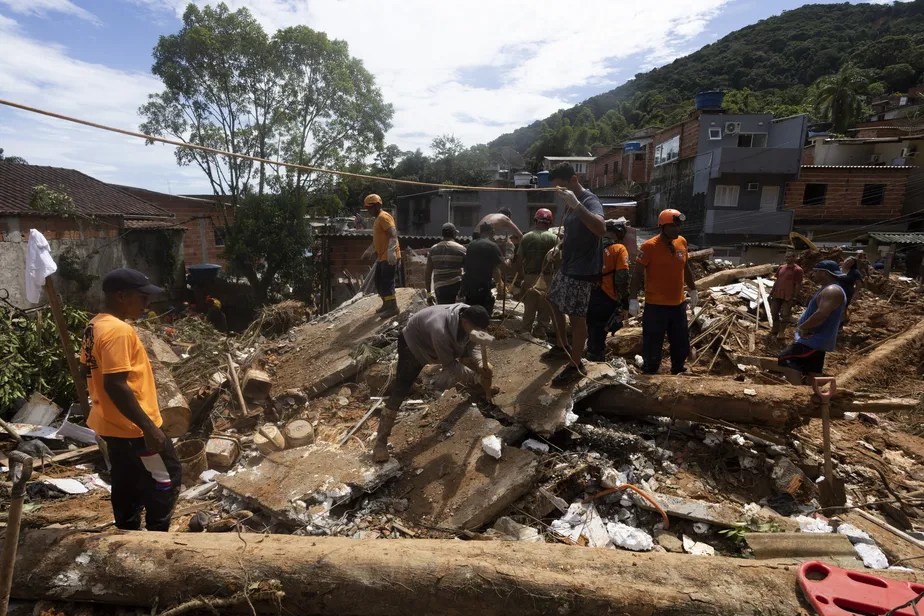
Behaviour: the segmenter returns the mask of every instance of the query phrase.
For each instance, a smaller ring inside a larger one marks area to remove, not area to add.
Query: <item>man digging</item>
[[[393,383],[380,417],[373,458],[378,464],[389,460],[388,439],[395,422],[399,407],[409,394],[417,377],[426,365],[439,364],[443,367],[437,378],[439,385],[447,389],[458,383],[465,385],[477,385],[481,378],[488,380],[492,375],[491,365],[483,365],[472,335],[473,330],[484,331],[488,326],[490,318],[485,307],[456,304],[431,306],[423,309],[412,316],[398,338],[398,361]]]

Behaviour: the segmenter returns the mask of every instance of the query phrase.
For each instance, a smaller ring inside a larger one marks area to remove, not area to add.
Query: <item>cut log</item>
[[[792,429],[808,418],[821,418],[821,406],[813,400],[812,390],[807,387],[746,383],[720,378],[676,376],[643,376],[636,376],[633,384],[641,393],[622,386],[610,386],[582,401],[583,406],[590,407],[598,414],[613,416],[659,416],[696,421],[714,420],[742,424],[753,424],[782,429]],[[847,391],[839,391],[837,397],[831,401],[831,417],[842,418],[845,411],[877,411],[913,408],[916,403],[915,399],[877,399]]]
[[[859,382],[863,382],[872,376],[880,375],[884,370],[888,371],[896,363],[902,363],[907,361],[909,346],[924,341],[924,320],[922,320],[899,336],[883,344],[868,354],[864,355],[857,361],[851,364],[849,368],[836,377],[838,387],[853,387]]]
[[[722,286],[730,284],[740,279],[749,279],[773,274],[778,266],[774,264],[766,264],[750,267],[739,268],[717,272],[704,277],[696,281],[696,288],[701,291],[716,286]]]
[[[693,261],[699,261],[709,259],[713,257],[714,253],[714,248],[708,248],[701,250],[688,252],[688,260]]]
[[[102,534],[48,529],[24,532],[16,564],[13,588],[14,599],[84,601],[164,609],[196,597],[230,598],[250,584],[277,580],[282,593],[282,611],[295,614],[380,615],[390,614],[503,615],[513,616],[564,613],[589,613],[656,616],[705,615],[716,616],[763,613],[798,614],[802,605],[795,579],[795,561],[754,561],[721,557],[695,558],[680,554],[641,553],[522,542],[468,542],[413,539],[380,541],[276,535],[114,532]],[[275,605],[255,605],[264,614],[280,613]],[[921,581],[912,574],[892,577]]]

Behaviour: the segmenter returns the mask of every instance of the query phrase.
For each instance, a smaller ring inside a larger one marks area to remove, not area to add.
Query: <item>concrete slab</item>
[[[746,515],[740,507],[723,503],[711,503],[699,500],[657,493],[650,494],[670,517],[675,517],[690,520],[696,522],[703,522],[717,526],[729,528],[746,519]],[[797,530],[799,525],[793,520],[780,516],[773,515],[772,521],[776,522],[784,531]],[[651,511],[656,510],[648,501],[633,493],[632,498],[639,507]]]
[[[540,356],[546,351],[546,347],[515,337],[495,341],[489,348],[489,361],[494,367],[493,384],[501,390],[494,398],[494,403],[512,420],[525,426],[537,434],[548,437],[565,427],[565,415],[574,408],[576,391],[588,396],[595,381],[608,378],[613,370],[605,364],[588,363],[588,378],[563,388],[551,387],[551,380],[567,363],[563,360],[550,364],[542,363]]]
[[[366,296],[348,305],[337,309],[317,320],[293,329],[290,336],[294,338],[294,349],[280,355],[273,371],[274,383],[273,394],[277,395],[288,389],[294,388],[303,390],[309,396],[316,395],[353,376],[362,368],[352,356],[361,345],[392,324],[395,320],[404,321],[409,314],[425,306],[425,298],[420,290],[409,288],[399,288],[396,295],[400,311],[398,316],[385,320],[374,313],[381,305],[381,300],[376,296]]]
[[[218,484],[251,505],[264,510],[281,519],[298,523],[310,522],[310,514],[323,512],[332,504],[344,502],[376,489],[386,481],[398,475],[401,467],[394,459],[383,465],[374,464],[370,453],[342,450],[331,444],[322,443],[273,453],[253,468],[217,477]]]
[[[409,498],[408,518],[430,525],[459,529],[474,529],[489,523],[533,487],[539,472],[537,455],[504,444],[501,459],[495,460],[482,451],[481,438],[500,432],[502,425],[495,420],[484,417],[468,399],[453,389],[446,392],[424,413],[402,419],[395,428],[392,439],[395,446],[395,454],[405,468],[403,475],[392,486],[393,495]]]
[[[833,559],[845,559],[851,566],[856,567],[858,562],[854,548],[847,536],[833,533],[819,533],[787,532],[785,533],[746,533],[744,536],[756,559],[797,558],[813,559],[821,557],[826,560]]]

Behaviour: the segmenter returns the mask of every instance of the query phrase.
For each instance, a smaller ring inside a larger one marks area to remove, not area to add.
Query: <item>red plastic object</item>
[[[798,577],[803,592],[820,616],[880,616],[892,609],[911,600],[924,591],[924,585],[910,582],[885,579],[858,571],[846,570],[817,561],[808,561],[801,566]],[[914,616],[914,611],[910,606],[895,612],[895,616]]]

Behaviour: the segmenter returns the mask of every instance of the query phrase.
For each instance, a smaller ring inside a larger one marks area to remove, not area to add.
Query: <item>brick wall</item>
[[[217,206],[206,202],[191,201],[183,204],[172,202],[168,204],[157,204],[173,213],[178,221],[186,230],[183,242],[183,259],[187,267],[199,263],[211,263],[221,265],[225,265],[223,245],[219,245],[224,228],[224,219]],[[228,211],[228,219],[229,225],[233,220],[233,214],[229,206]]]
[[[42,233],[47,240],[111,239],[117,237],[120,233],[120,221],[116,218],[105,217],[99,218],[96,224],[83,220],[78,220],[55,217],[21,216],[0,217],[0,241],[11,242],[28,242],[29,232],[33,228]]]
[[[616,183],[616,179],[620,174],[620,166],[622,155],[622,150],[620,148],[598,157],[591,166],[589,189],[594,190],[610,186]]]
[[[700,122],[699,117],[685,121],[682,125],[681,130],[680,159],[691,157],[696,155],[698,151],[699,135],[699,128]]]
[[[883,167],[855,168],[821,168],[803,167],[798,181],[788,183],[784,195],[784,208],[795,211],[794,218],[795,223],[820,222],[847,223],[852,222],[862,223],[880,221],[901,216],[911,169]],[[807,184],[826,185],[823,205],[804,205]],[[881,205],[865,205],[861,203],[866,185],[885,185]]]

